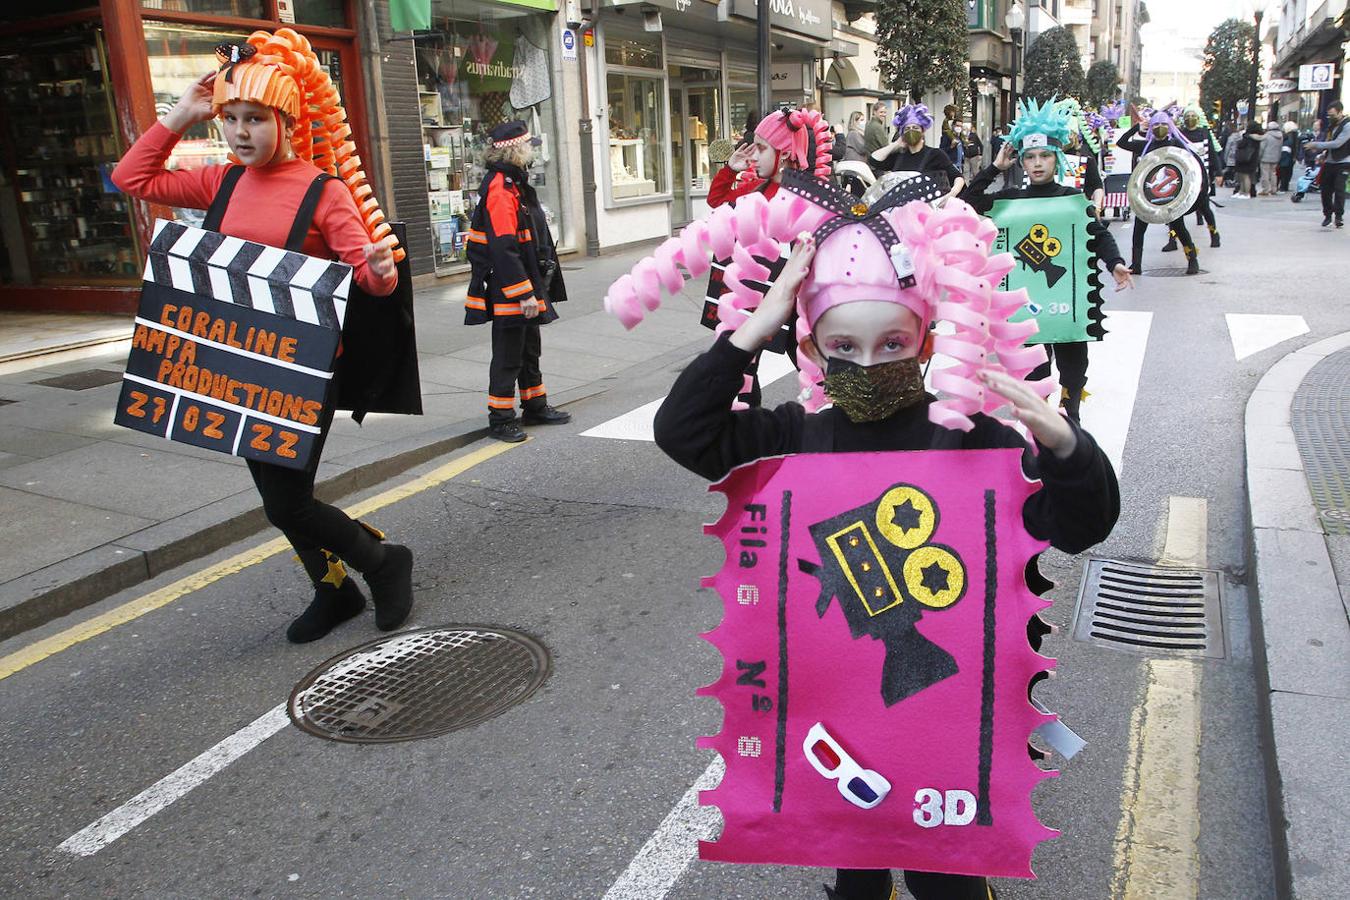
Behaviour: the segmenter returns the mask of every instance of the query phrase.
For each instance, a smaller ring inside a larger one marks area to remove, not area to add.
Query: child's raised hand
[[[191,84],[175,105],[161,120],[163,124],[180,135],[196,124],[209,120],[214,116],[213,101],[215,72],[213,71],[202,76]]]
[[[735,330],[731,339],[733,344],[744,350],[757,351],[768,341],[774,337],[791,316],[795,308],[797,291],[810,269],[816,250],[815,237],[803,231],[799,236],[783,269],[751,316]]]
[[[1118,291],[1134,287],[1133,278],[1129,268],[1122,263],[1118,263],[1111,272],[1115,280],[1116,288]]]
[[[1037,441],[1061,459],[1067,459],[1074,452],[1077,442],[1075,432],[1064,417],[1043,399],[1033,392],[1025,382],[1002,373],[985,371],[979,376],[986,387],[1005,399],[1012,405],[1013,416],[1027,427]]]
[[[1006,140],[1001,146],[998,154],[994,162],[997,169],[1005,172],[1010,169],[1015,161],[1015,152],[1011,142]]]

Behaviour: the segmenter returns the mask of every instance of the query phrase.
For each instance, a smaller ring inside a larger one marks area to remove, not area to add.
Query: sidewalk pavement
[[[1343,895],[1350,880],[1350,816],[1343,797],[1347,788],[1345,750],[1350,742],[1350,335],[1350,331],[1289,353],[1266,373],[1249,399],[1246,411],[1247,480],[1259,615],[1254,617],[1258,649],[1263,648],[1268,733],[1266,743],[1273,844],[1281,896],[1309,900]]]
[[[129,343],[131,317],[30,316],[6,312],[0,318],[0,518],[10,524],[0,562],[0,639],[22,632],[267,528],[256,492],[240,459],[116,427],[112,420]],[[368,415],[362,428],[340,413],[326,444],[318,476],[317,495],[333,501],[486,436],[489,328],[463,326],[464,284],[418,290],[415,311],[425,416]],[[687,355],[710,337],[698,321],[704,286],[697,278],[629,333],[601,308],[605,289],[652,247],[644,247],[597,259],[565,258],[562,267],[570,299],[544,331],[542,365],[551,404],[562,405],[608,390],[626,370],[672,356]],[[52,349],[61,349],[61,363],[50,364]]]

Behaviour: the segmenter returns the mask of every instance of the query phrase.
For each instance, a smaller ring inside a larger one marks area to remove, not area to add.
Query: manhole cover
[[[1320,514],[1322,519],[1327,521],[1345,525],[1350,525],[1350,509],[1340,508],[1322,510]]]
[[[120,372],[98,369],[90,369],[36,381],[35,384],[74,391],[78,391],[122,381],[123,376]]]
[[[1154,567],[1110,560],[1090,559],[1076,607],[1074,638],[1112,648],[1153,655],[1161,651],[1221,658],[1226,655],[1221,609],[1218,571]]]
[[[1180,267],[1176,268],[1163,268],[1146,270],[1142,271],[1144,275],[1156,277],[1171,277],[1186,276],[1186,271],[1185,267]],[[1199,270],[1199,274],[1209,274],[1208,270],[1202,269]]]
[[[529,698],[548,676],[551,668],[549,653],[537,640],[523,633],[499,627],[468,625],[407,631],[359,646],[327,661],[304,678],[291,694],[288,709],[292,721],[304,731],[330,740],[354,743],[386,743],[433,737],[482,722]]]

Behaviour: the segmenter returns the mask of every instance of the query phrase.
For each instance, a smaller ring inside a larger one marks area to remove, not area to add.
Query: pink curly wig
[[[999,371],[1021,380],[1046,359],[1043,346],[1024,346],[1024,341],[1037,330],[1033,319],[1014,324],[1007,320],[1028,302],[1025,291],[1004,292],[997,287],[1014,264],[1011,254],[988,255],[998,229],[961,201],[951,201],[940,211],[918,201],[879,212],[909,254],[914,267],[913,286],[902,286],[890,259],[892,247],[884,246],[871,228],[842,227],[821,238],[813,268],[798,294],[797,340],[805,342],[817,317],[837,304],[863,299],[898,302],[917,313],[924,323],[950,323],[955,333],[936,335],[933,349],[954,363],[933,374],[933,387],[944,395],[929,406],[929,419],[942,427],[968,430],[974,426],[969,416],[999,410],[1007,401],[986,391],[979,377],[986,371]],[[734,207],[717,207],[707,218],[691,224],[611,286],[604,307],[630,328],[660,304],[662,287],[672,294],[683,288],[682,268],[695,278],[708,270],[709,253],[731,260],[723,277],[729,290],[720,307],[719,332],[738,328],[761,298],[746,282],[765,279],[769,272],[754,257],[774,261],[780,256],[779,242],[819,228],[842,214],[784,189],[769,201],[760,194],[745,195]],[[804,354],[799,354],[801,398],[808,411],[816,411],[827,401],[820,388],[824,373]],[[1059,388],[1052,378],[1030,383],[1039,396],[1048,396]],[[863,258],[856,268],[840,262],[852,249]],[[870,283],[862,294],[853,287],[862,279]]]
[[[827,178],[831,175],[832,163],[831,152],[833,141],[833,135],[827,122],[818,111],[795,109],[774,112],[762,119],[755,130],[755,134],[780,153],[780,159],[787,158],[797,169],[809,172],[819,178]]]

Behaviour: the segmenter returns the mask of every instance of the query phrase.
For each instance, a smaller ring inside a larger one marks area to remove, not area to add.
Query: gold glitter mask
[[[917,358],[908,358],[864,367],[847,360],[828,358],[826,375],[823,383],[824,391],[852,422],[870,422],[885,419],[901,409],[912,406],[921,400],[925,393],[921,366]]]

